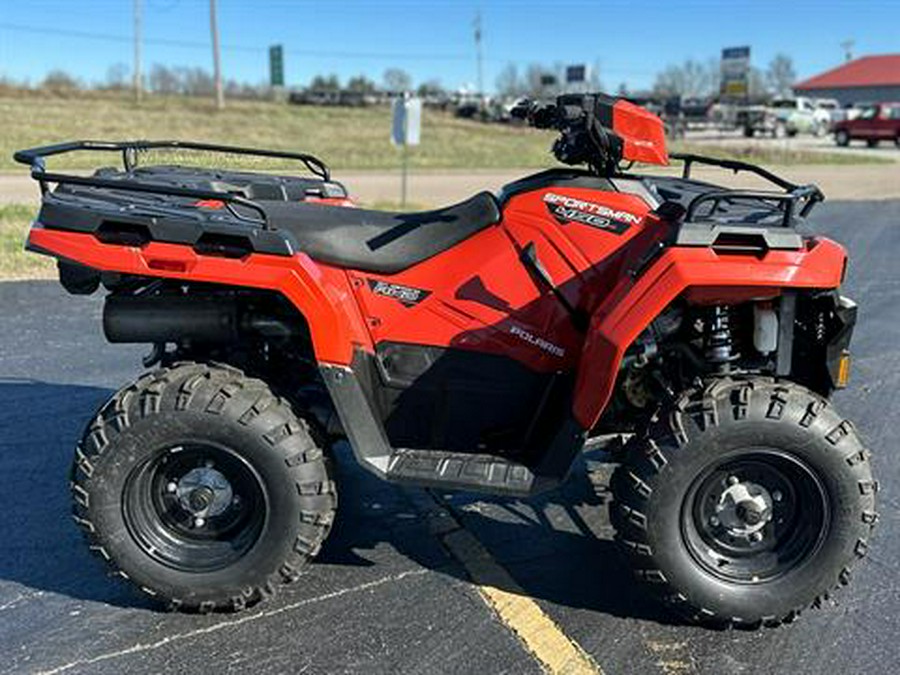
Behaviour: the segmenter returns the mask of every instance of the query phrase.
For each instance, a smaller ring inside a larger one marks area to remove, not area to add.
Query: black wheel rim
[[[827,493],[815,472],[798,458],[773,448],[751,448],[723,459],[707,468],[694,482],[682,506],[681,520],[682,536],[691,555],[706,571],[721,579],[736,583],[758,583],[783,577],[809,560],[821,546],[830,526],[830,506]]]
[[[168,567],[187,572],[210,572],[228,567],[246,555],[258,541],[267,519],[268,501],[263,483],[256,471],[241,457],[227,447],[206,443],[186,443],[163,449],[134,470],[127,479],[123,494],[123,513],[126,525],[134,540],[146,554]]]

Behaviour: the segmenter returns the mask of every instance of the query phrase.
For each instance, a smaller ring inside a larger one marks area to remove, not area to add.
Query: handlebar
[[[611,121],[601,119],[597,112],[602,105],[610,106],[610,99],[603,94],[571,94],[559,96],[554,102],[537,101],[522,99],[510,111],[513,117],[526,120],[530,126],[541,129],[556,129],[561,133],[552,146],[553,155],[561,162],[569,165],[586,164],[599,174],[613,174],[622,158],[623,142],[604,122],[611,125]]]

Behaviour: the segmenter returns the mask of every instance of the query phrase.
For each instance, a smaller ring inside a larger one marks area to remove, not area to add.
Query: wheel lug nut
[[[213,468],[214,466],[214,462],[211,460],[207,460],[204,462],[204,466],[207,468]]]
[[[779,502],[782,500],[783,496],[781,492],[776,490],[772,494],[772,499],[777,502]]]
[[[205,519],[201,517],[198,517],[194,519],[194,526],[197,528],[202,528],[205,524]]]
[[[177,484],[174,482],[169,482],[166,487],[167,492],[172,493],[176,492],[177,490]]]
[[[715,516],[712,516],[709,520],[709,524],[714,527],[715,527],[719,526],[720,522],[719,518]]]
[[[759,532],[755,532],[750,534],[750,537],[749,537],[752,542],[760,542],[763,538],[763,534]]]
[[[735,476],[729,476],[727,480],[728,484],[731,485],[735,485],[739,483],[739,479]]]

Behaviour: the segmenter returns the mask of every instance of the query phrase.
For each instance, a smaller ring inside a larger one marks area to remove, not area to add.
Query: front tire
[[[874,499],[877,485],[872,479],[868,456],[850,422],[841,418],[829,402],[797,385],[761,379],[725,380],[685,393],[676,403],[659,411],[644,433],[631,442],[626,459],[613,475],[612,521],[617,531],[616,537],[637,575],[650,591],[691,620],[717,624],[774,625],[791,619],[806,607],[820,604],[834,587],[848,583],[852,564],[865,554],[876,517]]]
[[[850,137],[848,131],[841,129],[843,130],[838,130],[835,134],[835,140],[836,144],[840,147],[847,147],[850,142]]]
[[[243,609],[274,593],[278,586],[296,579],[305,563],[316,555],[329,532],[336,507],[336,491],[328,462],[307,423],[301,419],[261,381],[226,366],[185,363],[148,374],[116,393],[87,427],[71,470],[75,521],[82,526],[92,550],[112,565],[116,572],[153,597],[177,609],[203,611]]]

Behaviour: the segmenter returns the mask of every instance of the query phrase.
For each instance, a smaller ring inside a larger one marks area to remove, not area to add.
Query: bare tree
[[[129,86],[130,74],[130,68],[125,64],[120,62],[112,65],[107,69],[105,84],[105,88],[113,90],[122,90]]]
[[[560,74],[557,68],[550,68],[537,64],[530,64],[527,69],[524,80],[524,85],[525,93],[532,97],[548,97],[557,95],[560,90]]]
[[[790,96],[792,92],[796,77],[792,59],[783,53],[779,53],[770,62],[766,74],[766,82],[770,91],[775,95],[781,97]]]
[[[496,78],[495,85],[497,91],[499,95],[507,97],[516,97],[521,96],[526,93],[527,87],[520,77],[516,65],[511,62],[504,67]]]
[[[80,82],[68,73],[60,69],[54,69],[47,73],[40,86],[41,88],[56,92],[72,91],[80,88]]]
[[[766,78],[764,73],[759,68],[751,67],[748,72],[748,95],[752,98],[765,98],[767,94]]]
[[[701,97],[711,94],[712,88],[712,79],[709,68],[697,61],[690,59],[680,65],[671,65],[657,75],[653,89],[656,94],[666,96]]]
[[[149,87],[154,93],[169,95],[181,92],[181,83],[176,71],[161,64],[154,64],[150,70],[149,79]]]
[[[387,90],[393,92],[399,92],[408,91],[412,86],[412,77],[405,71],[398,68],[389,68],[384,72],[383,77],[384,85]]]

